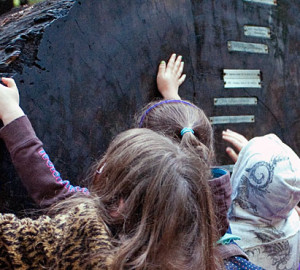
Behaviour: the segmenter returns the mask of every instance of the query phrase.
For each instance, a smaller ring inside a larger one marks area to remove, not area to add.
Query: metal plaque
[[[236,98],[214,98],[214,105],[217,106],[235,106],[239,105],[243,106],[252,105],[257,105],[257,98],[255,97],[238,97]]]
[[[242,115],[238,116],[220,116],[210,117],[210,122],[215,125],[218,124],[224,124],[233,123],[231,124],[240,123],[251,123],[255,122],[255,116],[253,115]]]
[[[224,87],[227,88],[261,88],[261,83],[260,79],[226,79],[228,80],[224,81]]]
[[[231,52],[242,52],[255,53],[264,54],[268,54],[268,46],[264,44],[254,43],[243,42],[235,41],[228,41],[228,50]]]
[[[248,69],[223,69],[223,72],[224,80],[229,79],[260,79],[260,70]]]
[[[277,0],[243,0],[246,2],[250,2],[264,4],[273,5],[277,5]]]
[[[254,26],[244,25],[244,35],[246,36],[250,36],[257,37],[266,38],[270,39],[271,35],[271,33],[270,28],[266,27],[262,27]]]

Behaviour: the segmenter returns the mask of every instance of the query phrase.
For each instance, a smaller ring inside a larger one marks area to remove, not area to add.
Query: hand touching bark
[[[235,132],[228,129],[227,130],[222,132],[222,139],[232,144],[235,149],[231,148],[233,147],[228,147],[226,148],[226,152],[233,161],[234,163],[237,161],[239,152],[241,151],[243,147],[247,145],[248,141],[244,136],[236,132]]]
[[[182,56],[178,55],[176,58],[176,54],[172,54],[167,64],[166,63],[165,61],[162,61],[159,66],[157,77],[157,84],[159,92],[160,92],[164,99],[181,99],[178,93],[179,86],[183,83],[186,77],[186,75],[181,73],[183,73],[184,62],[182,60]]]

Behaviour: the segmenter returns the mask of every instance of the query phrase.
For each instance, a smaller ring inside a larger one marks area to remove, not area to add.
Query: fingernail
[[[160,64],[166,63],[165,62],[165,61],[161,61]]]

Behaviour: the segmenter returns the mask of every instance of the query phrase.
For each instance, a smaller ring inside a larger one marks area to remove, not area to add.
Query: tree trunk
[[[244,116],[242,123],[214,124],[218,164],[231,164],[225,153],[226,144],[221,141],[221,131],[228,128],[244,134],[248,138],[273,132],[300,153],[300,114],[299,75],[300,22],[297,18],[300,11],[300,2],[296,0],[278,0],[278,5],[261,3],[231,0],[219,2],[211,0],[198,1],[194,0],[114,1],[106,0],[60,1],[48,0],[13,14],[0,17],[0,75],[13,75],[20,89],[22,106],[32,122],[37,134],[45,144],[45,148],[63,177],[79,185],[91,163],[103,153],[112,137],[131,126],[133,115],[152,99],[159,96],[155,81],[158,63],[162,60],[167,60],[172,52],[183,54],[187,78],[180,91],[181,96],[198,104],[210,117],[225,116],[226,121],[230,120],[229,116]],[[1,173],[0,194],[2,204],[14,210],[24,207],[25,192],[16,176],[3,145],[0,154],[0,168]],[[234,79],[224,76],[224,69],[258,70],[256,78],[238,77]],[[219,98],[229,98],[232,103],[241,97],[251,98],[254,103],[216,106],[225,101]],[[227,88],[225,84],[240,83],[243,87]],[[252,26],[266,27],[258,30]],[[233,42],[245,42],[237,45]]]

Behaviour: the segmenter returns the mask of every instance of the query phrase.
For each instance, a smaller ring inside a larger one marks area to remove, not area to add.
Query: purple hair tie
[[[186,101],[180,100],[164,100],[162,101],[161,101],[153,105],[145,111],[141,118],[139,125],[139,128],[141,128],[144,120],[147,115],[148,115],[151,110],[158,106],[162,104],[169,103],[182,103],[196,108],[198,107]]]

